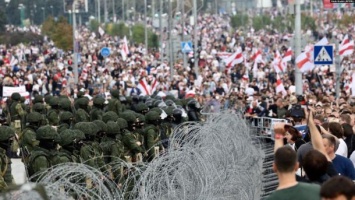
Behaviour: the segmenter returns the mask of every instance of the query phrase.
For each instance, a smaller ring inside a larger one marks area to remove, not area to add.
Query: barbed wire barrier
[[[258,141],[250,133],[249,128],[240,115],[225,112],[215,115],[209,115],[204,123],[183,123],[175,129],[169,143],[169,148],[165,149],[159,156],[149,163],[132,164],[116,158],[114,162],[110,164],[111,173],[120,174],[118,180],[112,180],[107,177],[108,172],[79,163],[69,163],[58,165],[38,175],[38,183],[44,185],[49,199],[105,199],[150,200],[154,199],[165,200],[212,200],[217,199],[221,200],[236,199],[260,199],[262,191],[262,171],[264,154]]]

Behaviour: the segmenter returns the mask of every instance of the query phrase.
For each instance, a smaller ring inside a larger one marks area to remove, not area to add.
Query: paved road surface
[[[14,180],[16,184],[21,184],[25,183],[26,179],[26,174],[24,165],[21,161],[21,159],[11,159],[12,163],[11,167],[12,171],[12,173]]]

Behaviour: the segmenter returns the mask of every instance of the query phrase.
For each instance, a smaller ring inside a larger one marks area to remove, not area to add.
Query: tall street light
[[[296,8],[295,27],[295,55],[297,56],[301,54],[301,15],[300,0],[296,0]],[[299,68],[297,67],[295,67],[295,81],[296,91],[296,95],[302,95],[303,93],[302,74]]]
[[[25,16],[23,15],[25,15],[24,11],[25,7],[23,4],[19,4],[19,7],[18,7],[20,11],[20,18],[21,22],[20,22],[22,29],[24,26],[24,20]]]
[[[41,23],[44,23],[45,19],[45,8],[43,7],[41,7],[43,16],[43,22]]]
[[[148,37],[147,22],[147,0],[144,0],[144,22],[145,26],[144,24],[145,28],[145,53],[147,56],[148,52]]]
[[[54,12],[52,4],[50,7],[51,9],[51,14],[53,18],[54,16]]]
[[[73,3],[72,7],[73,25],[73,57],[73,64],[74,80],[75,86],[78,82],[78,67],[77,52],[77,48],[75,35],[76,29],[76,12],[75,8],[76,0],[74,0]]]

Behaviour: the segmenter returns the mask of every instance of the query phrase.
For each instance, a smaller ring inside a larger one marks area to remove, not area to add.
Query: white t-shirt
[[[347,158],[348,150],[347,146],[343,139],[339,139],[339,141],[340,143],[338,148],[335,153],[336,154]]]

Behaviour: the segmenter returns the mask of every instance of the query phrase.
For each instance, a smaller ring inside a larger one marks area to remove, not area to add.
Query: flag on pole
[[[276,90],[276,92],[277,94],[281,92],[283,96],[283,97],[287,95],[287,91],[286,91],[281,79],[280,80],[280,76],[277,74]]]
[[[230,68],[237,64],[242,63],[244,59],[243,56],[241,48],[237,48],[239,49],[233,54],[231,56],[224,60],[226,64],[226,67],[229,68]]]
[[[129,53],[128,45],[126,35],[123,40],[123,45],[121,51],[121,55],[124,61],[126,60]]]
[[[98,29],[99,34],[102,36],[106,33],[105,32],[100,26]]]
[[[151,91],[150,87],[145,78],[142,78],[139,82],[137,86],[138,89],[140,90],[142,95],[147,96],[151,95],[150,91]]]
[[[310,71],[314,69],[313,54],[314,46],[328,45],[328,41],[326,37],[323,37],[321,40],[314,45],[307,45],[304,52],[297,56],[296,61],[296,66],[302,71],[300,72],[305,72]]]
[[[284,61],[282,62],[287,62],[291,61],[293,53],[293,52],[291,48],[288,48],[288,49],[283,56],[282,60]]]
[[[347,56],[353,54],[354,50],[354,41],[352,40],[350,41],[347,34],[346,36],[345,34],[345,36],[342,42],[339,47],[339,55],[342,56]]]

